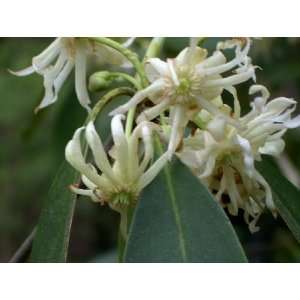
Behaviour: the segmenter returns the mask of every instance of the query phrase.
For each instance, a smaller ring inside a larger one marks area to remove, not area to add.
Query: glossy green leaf
[[[67,257],[67,252],[73,213],[75,205],[76,196],[69,190],[68,186],[73,183],[79,181],[79,176],[67,162],[64,162],[61,166],[51,187],[43,208],[40,217],[35,238],[33,243],[33,247],[30,262],[65,262]]]
[[[208,191],[185,166],[177,160],[172,163],[146,188],[141,196],[132,222],[124,257],[124,262],[247,262],[246,258],[238,239],[230,222],[223,210]]]
[[[300,242],[300,190],[296,187],[283,176],[278,168],[271,159],[265,158],[261,163],[257,164],[257,167],[267,181],[271,187],[273,193],[275,204],[280,214],[285,221],[292,232],[298,241]]]

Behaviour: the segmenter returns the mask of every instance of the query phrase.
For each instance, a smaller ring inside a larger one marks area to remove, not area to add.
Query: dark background
[[[64,157],[64,147],[76,128],[82,124],[85,118],[85,113],[78,103],[73,87],[73,77],[65,84],[59,96],[57,103],[35,115],[33,111],[43,96],[42,78],[36,74],[22,78],[11,75],[6,69],[18,70],[31,64],[31,59],[47,46],[54,39],[42,38],[1,38],[0,43],[0,148],[0,262],[8,261],[32,229],[37,222],[40,211],[50,185],[57,170]],[[118,215],[106,207],[101,207],[84,198],[77,202],[71,238],[69,262],[104,262],[113,261],[116,256],[116,248],[118,224]],[[258,83],[265,84],[271,92],[272,97],[283,96],[300,99],[300,38],[265,38],[255,40],[251,52],[254,64],[261,66],[263,70],[257,70]],[[257,224],[261,226],[260,232],[251,235],[241,216],[231,218],[251,262],[300,262],[300,247],[295,240],[281,219],[274,220],[270,213],[265,213]],[[294,129],[286,134],[286,152],[293,165],[300,171],[300,129]],[[185,38],[168,38],[162,56],[174,57],[189,41]],[[241,84],[239,94],[246,110],[250,99],[247,95],[249,84]],[[135,50],[141,53],[149,40],[145,38],[135,42]],[[205,40],[204,45],[212,52],[218,38]]]

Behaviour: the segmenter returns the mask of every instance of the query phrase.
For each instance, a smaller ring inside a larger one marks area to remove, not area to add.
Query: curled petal
[[[88,189],[88,190],[78,188],[74,185],[71,185],[70,188],[72,192],[78,195],[85,196],[87,196],[91,198],[94,202],[98,202],[100,201],[98,197],[94,194],[93,190]]]
[[[31,66],[29,67],[28,67],[18,71],[14,71],[9,69],[8,71],[12,74],[18,76],[27,76],[34,73],[35,71],[35,69]]]
[[[267,141],[264,145],[264,146],[259,148],[259,152],[262,154],[265,154],[275,156],[279,156],[283,151],[285,146],[285,142],[281,139],[277,139],[279,140],[269,141]]]
[[[85,176],[96,185],[101,187],[103,183],[99,175],[86,163],[81,150],[80,140],[80,136],[83,129],[84,131],[84,127],[81,127],[75,131],[74,135],[71,141],[69,141],[66,147],[65,152],[65,156],[67,161],[78,171]]]
[[[276,217],[276,209],[275,205],[273,201],[272,193],[271,189],[269,185],[263,177],[258,171],[257,172],[256,170],[254,175],[257,181],[264,187],[266,195],[265,198],[266,206],[270,209],[274,216],[275,215]]]
[[[42,74],[44,69],[48,67],[51,63],[59,54],[62,48],[62,38],[56,38],[44,51],[37,56],[33,58],[32,63],[33,68],[34,68],[37,73]]]
[[[249,95],[252,95],[259,92],[262,94],[263,99],[267,100],[268,98],[269,100],[270,94],[268,90],[265,86],[261,85],[252,85],[249,90]]]

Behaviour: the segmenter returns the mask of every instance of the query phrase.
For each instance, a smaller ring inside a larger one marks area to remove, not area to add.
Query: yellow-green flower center
[[[111,201],[113,205],[118,206],[125,207],[123,206],[128,206],[132,204],[136,201],[136,197],[133,193],[125,191],[122,191],[115,194],[111,197]]]
[[[179,95],[189,95],[191,87],[191,81],[189,79],[185,78],[184,78],[180,80],[180,83],[176,90],[176,93]]]

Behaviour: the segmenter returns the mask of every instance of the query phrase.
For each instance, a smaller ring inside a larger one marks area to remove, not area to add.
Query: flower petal
[[[91,102],[89,97],[87,88],[86,69],[86,55],[84,47],[80,44],[78,43],[77,45],[75,59],[75,88],[78,99],[81,105],[89,111],[90,111],[90,109],[89,105]]]
[[[138,184],[138,190],[140,191],[150,183],[152,182],[152,181],[158,174],[165,165],[167,163],[169,156],[170,155],[166,152],[158,159],[155,162],[141,177]]]
[[[86,163],[81,150],[80,140],[80,136],[83,129],[84,131],[84,127],[81,127],[75,131],[73,138],[68,143],[65,150],[65,156],[67,161],[78,171],[85,176],[96,185],[99,187],[101,187],[103,183],[100,176]]]
[[[150,58],[145,64],[145,72],[150,82],[153,82],[162,77],[167,77],[169,72],[168,68],[167,63],[163,61],[158,58]]]
[[[86,139],[92,151],[95,161],[95,162],[100,170],[111,180],[113,184],[117,186],[118,182],[115,178],[114,174],[108,159],[102,143],[100,138],[97,133],[94,125],[93,122],[89,122],[89,123],[86,128],[85,135],[86,133]]]
[[[9,69],[8,71],[12,74],[18,76],[26,76],[34,73],[35,71],[35,69],[31,66],[28,67],[18,71],[14,71]]]
[[[159,80],[154,82],[149,86],[143,90],[142,90],[138,92],[125,104],[120,106],[116,109],[110,112],[109,116],[113,116],[118,114],[122,114],[126,112],[131,108],[135,107],[137,105],[153,93],[160,91],[164,86],[164,82],[161,80]]]

